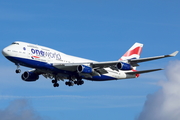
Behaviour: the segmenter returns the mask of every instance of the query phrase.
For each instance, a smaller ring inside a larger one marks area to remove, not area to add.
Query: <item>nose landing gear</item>
[[[15,72],[17,73],[21,73],[21,70],[20,69],[16,69]]]
[[[18,63],[14,64],[18,67],[17,68],[15,71],[17,73],[21,73],[21,70],[19,69],[20,65]]]

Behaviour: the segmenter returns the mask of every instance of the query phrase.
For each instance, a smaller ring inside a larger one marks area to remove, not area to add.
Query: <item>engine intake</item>
[[[91,67],[83,65],[79,65],[77,68],[77,71],[80,73],[92,73],[93,71],[93,69]]]
[[[120,69],[121,70],[132,70],[132,66],[131,65],[127,63],[120,62],[116,64],[116,68]]]
[[[22,79],[23,80],[28,82],[35,81],[39,79],[39,75],[33,72],[31,72],[27,71],[23,73],[21,77]]]

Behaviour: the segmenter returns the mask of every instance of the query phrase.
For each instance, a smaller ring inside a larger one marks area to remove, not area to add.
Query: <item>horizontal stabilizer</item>
[[[130,75],[135,74],[139,74],[151,72],[162,70],[164,69],[152,69],[150,70],[146,70],[138,71],[126,72],[126,74],[132,74]]]

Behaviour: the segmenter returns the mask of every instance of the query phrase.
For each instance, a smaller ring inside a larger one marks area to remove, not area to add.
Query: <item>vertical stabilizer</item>
[[[135,59],[141,58],[140,57],[140,55],[142,50],[143,44],[139,43],[136,43],[123,55],[119,60]]]

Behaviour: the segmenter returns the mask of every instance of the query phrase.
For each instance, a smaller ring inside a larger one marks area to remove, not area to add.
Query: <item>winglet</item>
[[[173,57],[177,55],[179,51],[176,51],[168,56]]]

